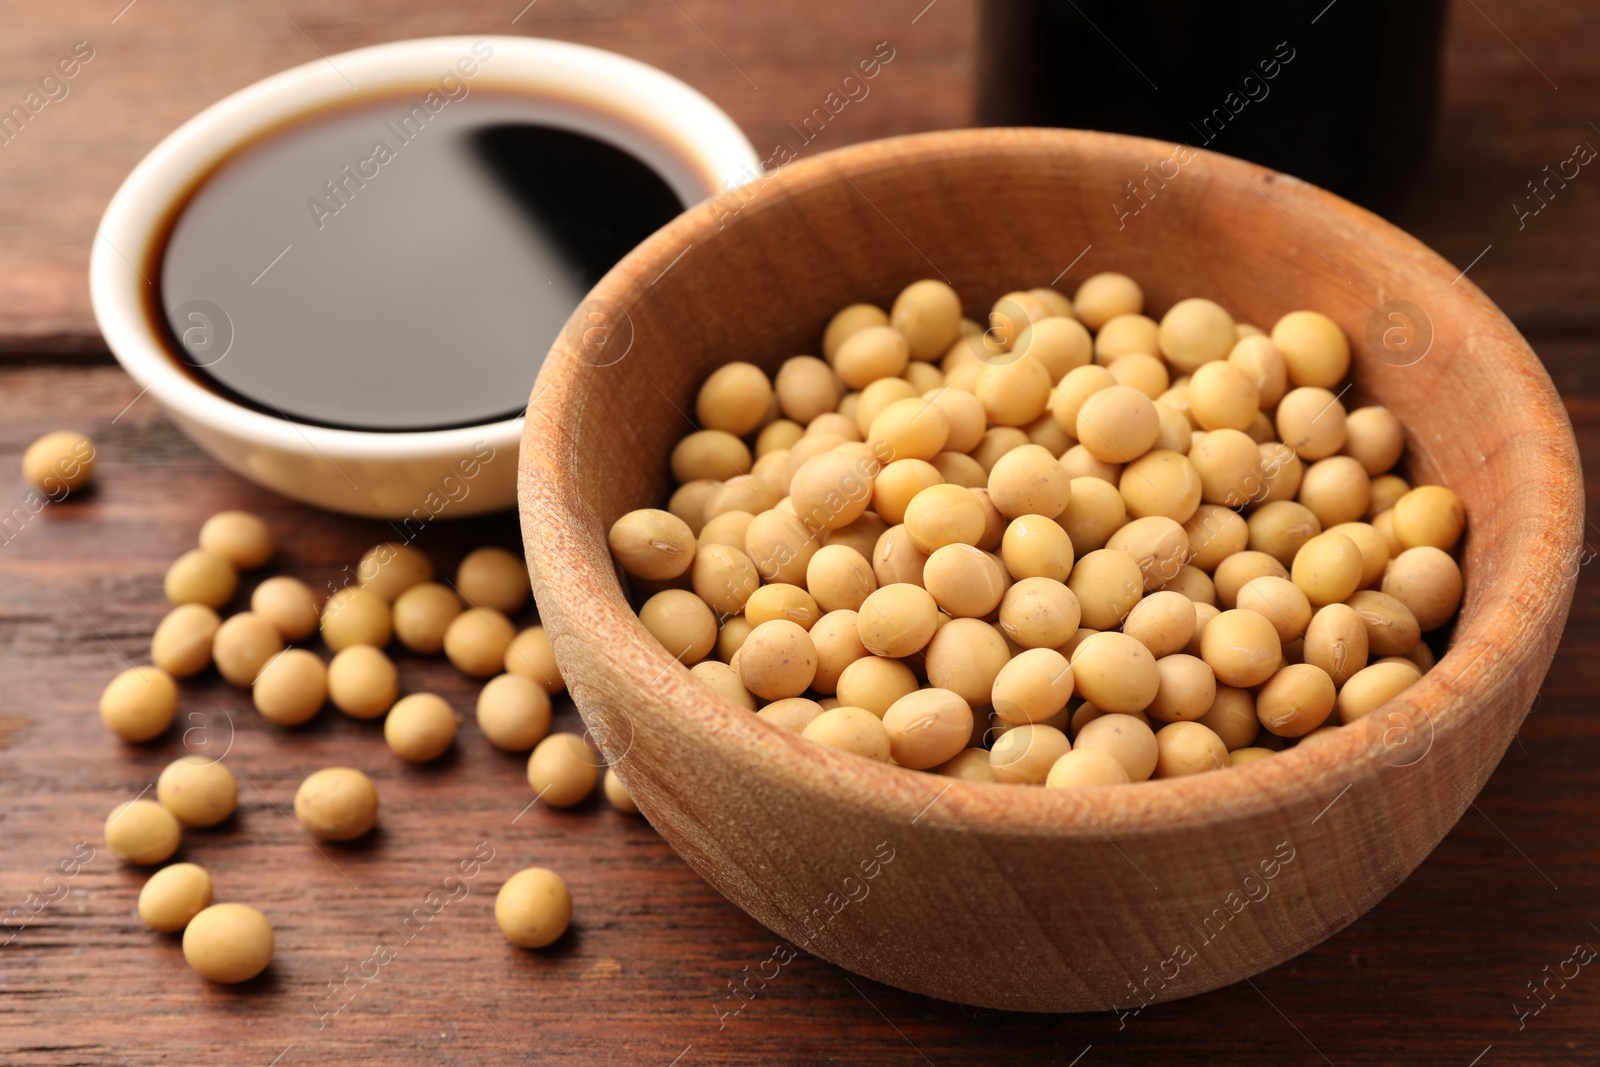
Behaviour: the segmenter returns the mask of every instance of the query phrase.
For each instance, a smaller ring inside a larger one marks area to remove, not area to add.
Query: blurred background
[[[8,0],[0,5],[0,103],[9,109],[78,41],[89,40],[96,58],[0,152],[0,346],[30,352],[99,351],[84,284],[93,224],[122,177],[163,135],[214,100],[282,68],[363,45],[408,37],[461,33],[525,33],[593,44],[650,62],[691,83],[732,115],[766,159],[780,143],[802,156],[887,135],[994,122],[1036,122],[1138,132],[1255,159],[1329,186],[1380,210],[1462,267],[1489,248],[1470,273],[1526,332],[1561,346],[1595,325],[1600,183],[1586,173],[1547,181],[1584,141],[1600,146],[1600,10],[1584,0],[1329,0],[1183,3],[1165,0],[912,0],[867,4],[790,0],[743,6],[696,0],[468,0],[442,6],[383,0],[336,6],[293,0],[92,0],[51,6]],[[884,40],[895,55],[865,97],[832,114],[826,100],[846,96],[843,79]]]
[[[976,119],[982,125],[1045,125],[1110,130],[1209,148],[1272,166],[1374,208],[1395,207],[1424,162],[1434,120],[1445,0],[1325,0],[1308,23],[1299,7],[1261,0],[1180,4],[1164,0],[994,0],[980,5],[979,51],[975,68]]]

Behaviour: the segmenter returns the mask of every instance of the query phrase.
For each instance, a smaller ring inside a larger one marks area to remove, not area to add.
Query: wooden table
[[[426,1063],[1054,1063],[1168,1062],[1187,1054],[1227,1063],[1435,1064],[1600,1063],[1600,973],[1588,967],[1520,1023],[1516,1010],[1579,944],[1600,945],[1599,759],[1600,580],[1585,567],[1565,640],[1535,710],[1477,803],[1424,866],[1371,913],[1321,946],[1252,982],[1130,1016],[1028,1017],[958,1008],[876,985],[801,954],[746,1003],[729,992],[772,956],[779,940],[723,901],[668,850],[645,823],[592,802],[570,812],[531,808],[520,759],[492,750],[469,722],[474,689],[441,662],[402,659],[404,685],[438,690],[469,715],[455,754],[436,767],[398,767],[373,727],[330,711],[305,729],[266,728],[243,695],[213,677],[184,685],[181,726],[153,746],[121,746],[96,721],[95,699],[111,674],[146,657],[165,567],[213,510],[237,506],[263,513],[281,537],[277,568],[322,584],[386,533],[384,525],[323,515],[273,497],[213,465],[110,362],[90,320],[85,276],[92,226],[123,174],[166,132],[213,99],[290,64],[380,40],[445,33],[530,33],[594,43],[653,62],[697,85],[728,110],[763,150],[782,139],[882,39],[897,50],[869,99],[847,109],[804,151],[969,122],[975,6],[968,0],[722,5],[703,0],[419,4],[88,0],[65,9],[5,0],[0,101],[14,101],[78,40],[91,40],[96,56],[0,155],[0,457],[0,502],[23,499],[17,456],[37,434],[69,424],[91,431],[101,448],[99,487],[85,499],[51,506],[0,536],[0,914],[0,1062],[14,1064],[407,1062]],[[1562,389],[1586,457],[1600,454],[1600,387],[1591,362],[1600,330],[1600,176],[1584,171],[1520,228],[1512,204],[1579,142],[1600,143],[1600,10],[1575,0],[1466,0],[1450,12],[1442,120],[1431,167],[1397,220],[1463,267],[1523,328]],[[189,834],[183,853],[214,871],[220,897],[259,905],[277,925],[278,955],[268,974],[239,989],[211,987],[184,967],[177,939],[148,933],[132,913],[142,875],[111,858],[99,839],[104,815],[186,750],[215,752],[230,741],[242,792],[239,815],[219,829]],[[315,849],[284,815],[303,776],[333,762],[368,769],[384,797],[381,831],[356,846]],[[551,951],[512,950],[492,924],[492,895],[510,872],[536,862],[565,872],[578,903],[574,930]],[[482,541],[516,546],[512,517],[430,527],[419,544],[445,569]],[[494,858],[435,914],[424,902],[479,845]]]

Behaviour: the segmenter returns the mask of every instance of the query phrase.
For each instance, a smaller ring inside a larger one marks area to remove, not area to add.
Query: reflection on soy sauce
[[[545,126],[507,123],[483,126],[465,135],[471,150],[542,231],[567,266],[572,279],[587,290],[641,240],[683,210],[678,197],[655,171],[632,155],[605,142],[574,131]]]
[[[406,431],[481,424],[517,415],[527,402],[540,361],[587,290],[629,250],[680,212],[684,205],[663,176],[618,144],[551,123],[548,103],[479,91],[431,111],[403,98],[364,104],[297,122],[237,153],[196,189],[178,214],[159,267],[160,303],[175,356],[216,391],[257,410],[313,424],[369,430]]]

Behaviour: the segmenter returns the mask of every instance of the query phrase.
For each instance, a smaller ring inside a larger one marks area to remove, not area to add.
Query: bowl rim
[[[427,37],[386,42],[324,57],[277,72],[225,96],[185,121],[153,147],[124,179],[106,207],[92,249],[89,274],[92,307],[99,329],[122,368],[164,407],[212,434],[290,453],[367,460],[404,461],[467,453],[483,439],[501,448],[517,445],[525,416],[440,429],[381,431],[323,426],[256,410],[203,386],[180,369],[148,321],[145,304],[150,249],[191,189],[236,149],[311,112],[356,104],[404,89],[414,90],[456,71],[452,64],[485,43],[505,65],[484,69],[478,81],[490,89],[510,89],[576,105],[594,104],[666,142],[683,155],[694,173],[679,176],[680,192],[711,196],[752,176],[759,157],[734,121],[705,95],[669,73],[618,53],[566,41],[509,35],[482,34]],[[663,144],[657,164],[671,154]]]
[[[581,618],[587,644],[606,651],[594,661],[610,685],[575,687],[577,707],[599,736],[605,718],[585,706],[589,696],[650,687],[657,703],[673,705],[680,729],[805,791],[829,790],[831,799],[857,805],[866,818],[932,814],[932,821],[997,836],[1129,839],[1281,813],[1314,790],[1330,800],[1400,764],[1375,758],[1375,746],[1387,745],[1398,703],[1408,704],[1426,719],[1429,745],[1468,728],[1494,686],[1490,673],[1518,672],[1541,654],[1536,642],[1493,639],[1523,629],[1530,616],[1565,618],[1577,578],[1568,568],[1581,545],[1582,509],[1576,446],[1564,408],[1540,361],[1503,313],[1449,262],[1398,227],[1327,191],[1266,167],[1201,149],[1190,149],[1220,176],[1250,180],[1270,203],[1304,199],[1445,279],[1456,277],[1483,318],[1484,331],[1505,344],[1524,374],[1507,374],[1501,386],[1555,418],[1527,444],[1556,460],[1529,471],[1549,492],[1546,507],[1533,516],[1536,550],[1498,573],[1468,575],[1467,593],[1478,597],[1472,616],[1457,627],[1445,655],[1405,695],[1323,740],[1214,774],[1078,789],[1014,789],[878,764],[810,742],[766,722],[702,685],[638,622],[613,567],[604,575],[586,566],[584,546],[605,517],[583,506],[580,488],[568,479],[573,418],[530,419],[523,433],[518,501],[540,611]],[[805,158],[762,176],[779,189],[765,204],[785,202],[811,188],[876,170],[987,153],[1120,153],[1148,161],[1169,156],[1174,145],[1132,136],[1078,130],[993,128],[913,134],[857,144]],[[714,241],[718,228],[739,226],[764,205],[746,193],[727,194],[683,215],[641,244],[598,283],[588,297],[625,309],[648,289],[638,278],[653,278],[686,247]],[[586,364],[561,338],[555,343],[534,390],[565,415],[577,410]],[[578,640],[576,633],[556,633],[557,650]],[[627,673],[632,663],[650,671],[636,679]],[[606,589],[585,591],[587,581],[610,582]]]

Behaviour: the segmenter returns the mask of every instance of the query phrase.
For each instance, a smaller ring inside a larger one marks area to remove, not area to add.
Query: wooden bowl
[[[537,599],[575,702],[644,813],[689,864],[741,908],[793,944],[874,980],[942,999],[1007,1010],[1123,1012],[1226,985],[1284,962],[1352,922],[1407,876],[1466,810],[1513,738],[1555,653],[1575,585],[1583,506],[1577,450],[1562,404],[1535,354],[1485,295],[1439,256],[1377,217],[1295,179],[1219,155],[1132,138],[1068,131],[988,130],[939,133],[864,144],[806,160],[685,214],[645,242],[603,279],[552,351],[536,387],[521,451],[520,513]],[[817,351],[828,316],[855,300],[886,306],[910,280],[944,275],[978,318],[1003,291],[1054,284],[1069,292],[1088,274],[1113,268],[1139,279],[1157,316],[1179,298],[1203,294],[1263,328],[1291,309],[1316,308],[1336,318],[1353,341],[1356,395],[1386,403],[1407,426],[1409,475],[1453,487],[1466,503],[1465,600],[1447,655],[1400,699],[1320,742],[1221,773],[1072,792],[961,781],[870,763],[785,733],[703,689],[636,621],[607,551],[608,525],[628,509],[662,505],[671,486],[666,455],[687,430],[698,386],[717,364],[745,358],[772,370],[787,356]]]

